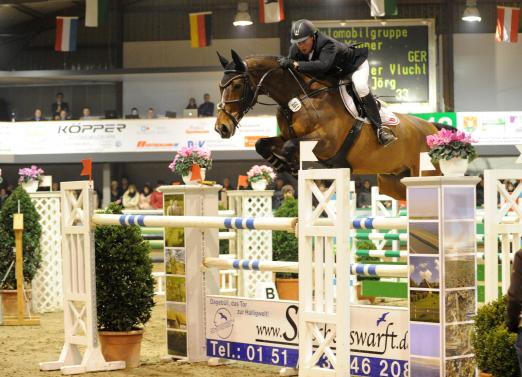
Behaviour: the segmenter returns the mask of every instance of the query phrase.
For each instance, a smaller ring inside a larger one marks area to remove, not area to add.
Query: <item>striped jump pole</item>
[[[356,250],[355,252],[356,256],[363,257],[389,258],[405,258],[409,255],[408,251],[404,250],[366,250],[362,249],[360,250]]]
[[[396,234],[386,233],[377,233],[359,234],[359,233],[354,236],[358,240],[380,240],[378,241],[387,240],[392,240],[407,241],[408,237],[409,236],[405,233]]]
[[[98,225],[138,225],[142,227],[156,227],[160,226],[165,227],[182,228],[212,228],[235,229],[277,230],[282,231],[294,232],[297,224],[297,218],[286,218],[282,217],[266,218],[244,218],[234,217],[230,218],[215,216],[159,216],[137,215],[124,215],[94,214],[92,217],[92,223]]]
[[[367,229],[388,230],[392,229],[401,230],[406,230],[407,226],[407,218],[403,217],[368,217],[366,218],[360,218],[352,220],[352,227],[355,229]]]
[[[210,258],[208,257],[204,259],[204,266],[208,268],[229,269],[279,272],[298,273],[299,262],[284,262],[264,261],[248,259],[230,259]],[[389,277],[402,278],[407,277],[408,265],[385,265],[363,264],[351,264],[350,267],[351,274],[362,276],[368,276]]]
[[[235,239],[237,235],[236,232],[232,231],[228,231],[230,232],[219,232],[219,240],[228,240]]]

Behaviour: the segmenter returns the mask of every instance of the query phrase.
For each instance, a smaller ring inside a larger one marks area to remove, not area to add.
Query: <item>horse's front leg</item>
[[[283,149],[285,141],[279,135],[278,137],[262,138],[257,141],[255,147],[258,154],[260,155],[268,162],[279,172],[291,172],[292,168],[291,163],[287,161],[284,155]]]

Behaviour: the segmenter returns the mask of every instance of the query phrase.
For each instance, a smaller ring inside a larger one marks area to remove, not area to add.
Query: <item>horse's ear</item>
[[[244,62],[238,54],[238,53],[233,50],[231,50],[232,59],[233,59],[235,65],[235,69],[238,71],[242,71],[242,72],[246,71],[246,66]]]
[[[220,62],[223,68],[226,69],[226,68],[229,63],[229,61],[217,51],[216,52],[217,54]]]

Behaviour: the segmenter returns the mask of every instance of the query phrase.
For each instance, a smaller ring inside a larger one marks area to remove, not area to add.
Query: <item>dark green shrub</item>
[[[283,231],[274,231],[272,239],[273,245],[273,261],[289,261],[298,262],[298,241],[294,234]],[[298,201],[294,198],[287,198],[282,203],[280,207],[275,211],[274,216],[277,217],[298,217]],[[285,273],[277,273],[276,276],[281,278],[288,277],[297,277],[297,274]]]
[[[151,246],[143,239],[139,226],[98,226],[95,231],[96,279],[98,327],[102,330],[111,331],[130,331],[149,321],[154,303],[153,299],[154,291],[152,273],[152,263],[149,255]],[[121,206],[111,203],[103,213],[112,214],[121,214]]]
[[[41,262],[41,252],[40,248],[41,228],[39,221],[40,217],[26,191],[19,185],[5,201],[0,212],[0,284],[12,262],[15,261],[15,254],[12,249],[15,245],[15,237],[13,227],[13,214],[18,213],[18,201],[20,204],[20,211],[24,216],[23,244],[24,266],[24,281],[29,284],[36,274]],[[16,280],[14,266],[9,273],[5,282],[0,289],[16,289]]]
[[[505,298],[499,298],[498,300],[484,305],[478,309],[477,314],[474,319],[474,330],[472,338],[472,342],[474,349],[476,362],[480,370],[484,372],[490,373],[494,376],[511,377],[519,377],[520,375],[517,356],[514,347],[517,335],[514,333],[509,333],[505,322],[506,306]]]

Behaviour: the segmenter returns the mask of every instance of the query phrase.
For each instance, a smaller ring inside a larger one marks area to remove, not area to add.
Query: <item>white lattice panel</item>
[[[38,313],[58,311],[63,309],[62,265],[61,254],[61,234],[60,221],[61,217],[60,202],[60,192],[43,192],[41,193],[31,193],[30,196],[35,207],[40,216],[40,223],[42,230],[41,243],[42,263],[40,269],[32,282],[33,300],[33,310]]]
[[[228,191],[229,201],[229,208],[236,211],[236,216],[241,217],[253,217],[257,218],[266,217],[272,217],[272,200],[273,190],[259,191],[249,191]],[[239,230],[237,250],[238,258],[243,259],[272,260],[272,231],[245,230]],[[239,271],[238,285],[240,296],[255,297],[256,286],[261,282],[273,282],[273,273],[265,272]]]

